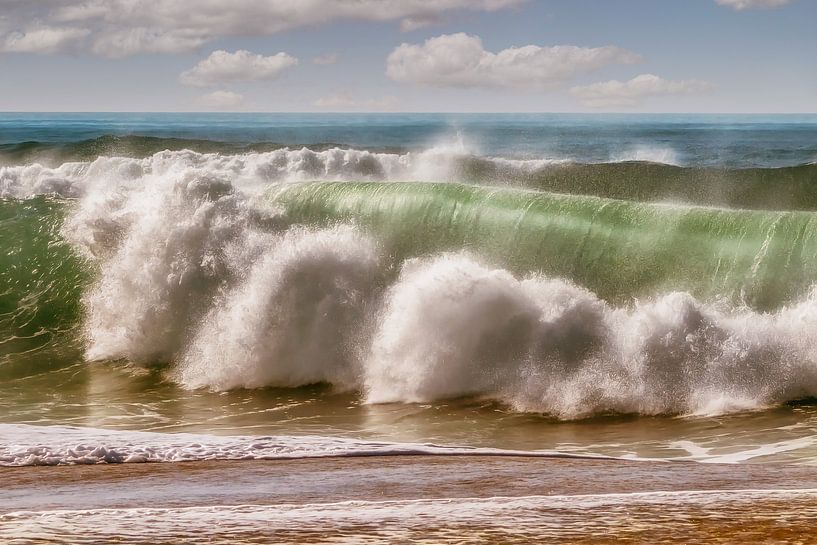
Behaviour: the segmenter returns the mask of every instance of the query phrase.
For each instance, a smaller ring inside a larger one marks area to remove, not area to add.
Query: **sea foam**
[[[89,162],[69,162],[53,168],[37,164],[0,166],[0,198],[25,198],[38,195],[53,195],[72,198],[81,197],[105,186],[131,186],[144,177],[155,179],[174,176],[184,172],[206,173],[209,177],[227,179],[246,192],[261,190],[270,183],[322,180],[331,181],[373,180],[380,181],[457,181],[462,179],[464,161],[474,155],[467,147],[442,143],[426,150],[406,153],[378,153],[365,150],[338,148],[317,151],[306,148],[295,149],[285,148],[268,152],[227,155],[188,151],[163,151],[142,159],[119,157],[101,157]],[[541,158],[527,160],[485,157],[486,161],[498,172],[512,178],[516,174],[525,174],[553,164],[564,164],[566,160]]]
[[[444,446],[429,444],[383,442],[320,436],[222,436],[187,433],[161,433],[64,426],[38,426],[22,424],[0,424],[0,466],[78,465],[84,464],[198,461],[217,460],[258,460],[361,456],[444,455],[581,457],[604,458],[596,455],[584,454],[573,455],[548,451],[522,451],[462,446]]]

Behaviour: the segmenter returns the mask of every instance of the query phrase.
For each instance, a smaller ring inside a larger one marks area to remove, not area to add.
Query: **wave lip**
[[[686,290],[702,298],[721,297],[767,311],[802,297],[817,277],[817,216],[809,213],[744,211],[641,203],[527,191],[518,189],[427,183],[318,183],[282,184],[268,190],[269,201],[282,207],[291,220],[316,225],[340,221],[356,221],[378,235],[391,252],[404,257],[469,249],[521,275],[535,270],[551,276],[570,279],[607,300],[622,301],[632,297]]]

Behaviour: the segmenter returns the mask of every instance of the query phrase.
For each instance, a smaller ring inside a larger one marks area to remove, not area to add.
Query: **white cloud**
[[[401,32],[410,32],[418,29],[440,24],[442,23],[442,19],[438,17],[430,16],[426,17],[411,17],[403,19],[400,23],[400,28]]]
[[[378,99],[364,98],[354,98],[349,92],[339,92],[320,98],[315,101],[314,105],[319,108],[331,111],[395,111],[399,106],[399,102],[395,97],[389,96]]]
[[[209,110],[232,110],[239,109],[244,103],[244,99],[243,95],[229,91],[219,90],[199,97],[198,104]]]
[[[269,56],[264,56],[244,50],[239,50],[232,53],[222,50],[218,50],[213,52],[191,69],[184,72],[179,77],[181,83],[188,85],[203,86],[245,81],[270,80],[279,77],[283,71],[298,64],[298,60],[284,52]]]
[[[769,9],[781,7],[788,4],[793,0],[716,0],[717,4],[730,7],[738,11],[750,9]]]
[[[105,31],[96,35],[90,50],[97,55],[110,58],[120,58],[136,53],[177,53],[191,50],[204,44],[206,40],[199,35],[188,31],[162,31],[155,29],[139,27],[117,31]]]
[[[86,29],[72,28],[39,27],[30,29],[24,32],[11,32],[0,39],[0,51],[4,52],[27,53],[52,53],[76,48],[90,32]]]
[[[457,33],[428,39],[421,45],[403,43],[388,56],[386,74],[395,81],[438,87],[491,87],[546,88],[556,86],[581,74],[588,73],[614,63],[630,64],[641,61],[640,55],[614,46],[588,48],[566,45],[543,47],[532,45],[513,47],[494,53],[485,50],[480,37]]]
[[[520,6],[525,0],[345,0],[232,0],[226,5],[222,0],[60,0],[0,0],[2,15],[0,19],[7,28],[0,36],[0,44],[12,33],[21,33],[35,24],[68,30],[79,26],[88,30],[88,46],[91,52],[110,58],[142,53],[163,53],[189,51],[218,38],[230,36],[261,36],[301,27],[326,24],[338,21],[358,21],[379,22],[402,21],[403,28],[415,28],[457,12],[489,12]]]
[[[570,93],[586,105],[592,107],[630,107],[638,105],[644,98],[659,96],[684,95],[701,93],[711,90],[714,86],[707,82],[696,80],[667,80],[651,74],[643,74],[625,82],[615,80],[570,88]]]
[[[316,56],[312,61],[314,64],[321,65],[331,65],[337,63],[338,59],[338,53],[331,52]]]

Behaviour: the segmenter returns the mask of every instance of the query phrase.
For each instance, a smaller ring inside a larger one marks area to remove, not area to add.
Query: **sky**
[[[0,111],[137,111],[382,112],[649,112],[784,113],[817,112],[817,0],[0,0]]]

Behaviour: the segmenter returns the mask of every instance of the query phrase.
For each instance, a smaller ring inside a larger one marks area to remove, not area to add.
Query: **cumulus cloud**
[[[527,0],[369,0],[232,0],[227,5],[221,0],[74,0],[39,0],[35,1],[3,0],[0,20],[5,28],[0,34],[1,44],[13,33],[26,34],[37,24],[67,31],[78,28],[87,29],[87,46],[91,52],[108,57],[119,57],[140,53],[167,53],[189,51],[215,39],[228,36],[260,36],[300,27],[331,23],[337,21],[361,21],[378,22],[401,21],[404,28],[421,26],[451,13],[467,11],[491,12],[521,5]]]
[[[66,28],[40,27],[30,29],[24,32],[10,32],[0,39],[0,51],[4,52],[25,53],[38,53],[42,54],[75,49],[91,31],[79,28]]]
[[[243,95],[229,91],[220,90],[201,96],[197,101],[199,105],[209,110],[232,110],[239,109],[244,103],[244,99]]]
[[[716,0],[717,4],[730,7],[738,11],[752,9],[769,9],[781,7],[791,3],[792,0]]]
[[[442,87],[489,87],[546,88],[556,86],[579,75],[590,72],[614,63],[627,64],[640,62],[640,55],[614,46],[587,48],[568,45],[545,47],[530,45],[505,49],[495,53],[486,51],[480,38],[462,32],[428,39],[422,44],[402,44],[388,56],[386,73],[392,80],[420,85]]]
[[[570,93],[586,105],[592,107],[630,107],[638,105],[644,98],[659,96],[684,95],[701,93],[711,90],[714,86],[707,82],[696,80],[667,80],[651,74],[643,74],[624,82],[615,80],[570,88]]]
[[[330,52],[314,57],[312,61],[314,64],[321,65],[331,65],[337,63],[338,59],[338,53]]]
[[[320,98],[315,101],[314,105],[319,108],[331,111],[395,111],[399,106],[399,102],[395,97],[389,96],[378,99],[366,98],[356,98],[347,92],[339,92]]]
[[[283,71],[298,64],[298,60],[284,52],[269,56],[264,56],[244,50],[239,50],[232,53],[222,50],[218,50],[213,52],[191,69],[182,73],[179,78],[180,82],[187,85],[203,86],[246,81],[271,80],[280,76]]]

